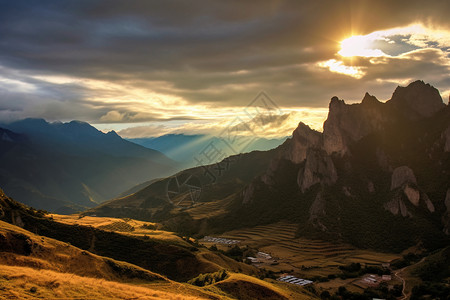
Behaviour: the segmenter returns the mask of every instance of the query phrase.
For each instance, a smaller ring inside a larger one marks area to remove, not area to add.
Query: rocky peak
[[[426,117],[430,117],[440,110],[445,107],[445,106],[438,90],[429,84],[426,84],[422,81],[418,80],[409,84],[407,87],[398,86],[393,94],[389,104],[404,112],[409,119],[414,120]]]
[[[348,105],[343,101],[334,96],[330,101],[328,117],[324,124],[323,139],[324,150],[329,154],[336,153],[342,155],[348,152],[351,143],[359,140],[370,133],[383,127],[387,121],[387,116],[384,112],[384,104],[380,102],[373,96],[366,93],[361,103]]]
[[[364,98],[363,98],[361,103],[366,106],[371,105],[376,105],[381,103],[375,96],[371,95],[370,94],[366,92]]]
[[[297,128],[294,130],[291,142],[286,152],[285,158],[290,160],[294,163],[300,163],[306,159],[306,152],[308,148],[312,147],[317,148],[321,147],[322,139],[321,133],[314,130],[302,122],[300,122]]]
[[[263,182],[269,185],[273,184],[273,176],[275,176],[276,171],[279,167],[281,160],[288,160],[295,164],[299,164],[305,160],[307,151],[310,148],[322,148],[322,134],[319,132],[312,129],[301,121],[297,128],[293,131],[292,138],[285,141],[285,143],[279,148],[276,156],[272,159],[266,172],[262,177]]]

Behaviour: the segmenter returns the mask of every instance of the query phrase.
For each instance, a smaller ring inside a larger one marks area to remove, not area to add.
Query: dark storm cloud
[[[0,81],[1,111],[9,111],[9,118],[34,113],[49,118],[76,118],[94,122],[105,116],[128,116],[122,121],[130,121],[136,112],[126,110],[134,104],[127,102],[113,104],[92,99],[93,95],[116,96],[112,91],[75,84],[54,84],[29,77],[36,75],[60,75],[110,81],[179,97],[190,103],[215,103],[219,106],[244,106],[261,90],[267,90],[281,106],[325,106],[332,95],[359,99],[367,89],[381,92],[381,99],[393,90],[391,84],[383,85],[374,79],[386,80],[408,78],[411,74],[420,79],[434,71],[437,75],[432,78],[440,83],[446,82],[446,68],[432,62],[413,63],[412,57],[407,68],[396,69],[389,75],[386,65],[366,66],[372,72],[360,80],[313,67],[315,63],[334,58],[339,47],[338,42],[353,33],[363,34],[417,22],[449,29],[448,14],[450,3],[446,1],[265,1],[91,1],[17,1],[0,1],[0,57],[0,77],[21,81],[34,87],[29,89]],[[147,120],[158,119],[158,114],[148,113]],[[397,60],[390,60],[390,64],[397,65]],[[179,116],[186,119],[190,116]]]

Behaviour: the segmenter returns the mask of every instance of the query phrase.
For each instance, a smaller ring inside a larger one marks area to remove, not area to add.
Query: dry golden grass
[[[131,264],[99,256],[72,246],[66,243],[46,237],[39,236],[6,222],[0,221],[0,236],[1,246],[4,251],[0,252],[0,299],[152,299],[222,299],[211,293],[190,285],[174,282],[160,275]],[[23,241],[30,246],[28,254],[22,255],[20,245]],[[127,271],[116,273],[119,268],[123,268]],[[33,287],[37,288],[36,292],[31,291]],[[117,266],[112,269],[111,264]]]
[[[228,197],[222,200],[213,201],[209,202],[199,203],[194,207],[185,210],[183,211],[187,213],[195,220],[207,218],[224,214],[227,212],[226,208],[233,198],[233,196]]]
[[[0,269],[0,298],[5,299],[72,299],[184,299],[220,299],[208,293],[187,285],[171,283],[156,284],[139,286],[132,283],[121,283],[95,278],[81,277],[73,274],[65,273],[61,273],[49,270],[36,270],[28,267],[6,266],[2,265]]]
[[[50,214],[54,221],[66,224],[73,225],[92,226],[92,227],[108,231],[113,231],[122,234],[140,236],[147,236],[153,239],[171,241],[181,244],[187,244],[179,237],[175,233],[161,230],[156,230],[143,228],[148,225],[158,227],[157,223],[148,222],[131,219],[125,219],[105,217],[99,217],[85,216],[80,218],[80,215],[76,214],[70,215],[66,215]]]
[[[305,299],[317,299],[314,295],[308,292],[303,288],[297,285],[293,285],[271,280],[262,280],[242,274],[233,273],[225,280],[214,284],[214,288],[220,289],[223,292],[233,297],[241,300],[260,299],[279,299],[281,300],[296,299],[300,300]]]
[[[99,256],[75,247],[63,242],[46,237],[39,236],[18,227],[2,221],[0,221],[0,235],[2,239],[11,245],[14,250],[18,245],[12,235],[17,234],[21,234],[25,236],[30,240],[32,246],[30,255],[22,255],[12,252],[0,252],[0,264],[4,265],[28,267],[39,269],[45,269],[63,273],[69,273],[84,276],[120,281],[128,279],[112,271],[110,264],[113,263],[133,270],[142,274],[147,280],[168,281],[165,277],[125,262],[121,262]]]

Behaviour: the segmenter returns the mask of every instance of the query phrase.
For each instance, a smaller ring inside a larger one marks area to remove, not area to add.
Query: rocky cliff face
[[[420,191],[417,182],[416,177],[412,169],[407,166],[402,166],[394,169],[391,179],[391,191],[397,191],[392,201],[388,202],[384,207],[396,216],[399,212],[404,216],[412,216],[412,214],[407,210],[405,205],[402,200],[402,196],[406,196],[406,197],[413,206],[418,207],[422,202],[426,209],[430,212],[434,212],[435,208],[433,204],[429,198],[425,193]],[[401,210],[397,210],[397,202],[400,209]]]
[[[279,169],[280,160],[287,160],[295,164],[298,164],[305,161],[308,149],[313,148],[322,148],[322,134],[319,132],[312,129],[304,123],[300,122],[297,128],[293,131],[292,138],[287,140],[284,144],[279,147],[277,154],[270,163],[267,172],[262,177],[263,182],[271,186],[274,182],[274,177],[277,169]]]
[[[348,152],[350,144],[359,140],[370,133],[381,129],[386,125],[388,118],[384,105],[373,96],[366,93],[361,103],[349,105],[345,104],[344,100],[340,100],[336,97],[332,97],[329,107],[329,112],[328,117],[324,124],[323,138],[325,151],[329,154],[336,153],[342,155]]]
[[[407,166],[400,166],[402,167],[398,167],[393,171],[391,179],[391,188],[389,189],[393,190],[402,186],[405,184],[417,184],[416,178],[412,170],[412,169]]]
[[[444,233],[448,235],[450,234],[450,187],[447,191],[445,201],[445,208],[446,210],[442,218],[442,219],[444,226]]]
[[[443,134],[444,142],[444,151],[446,152],[450,152],[450,125]]]
[[[436,199],[437,192],[431,189],[437,186],[435,182],[446,182],[445,177],[437,179],[430,183],[430,173],[424,174],[428,168],[420,163],[421,159],[414,158],[410,152],[426,157],[428,161],[433,162],[434,157],[443,157],[442,161],[435,163],[437,176],[448,176],[445,170],[450,170],[448,154],[450,150],[450,121],[446,121],[445,114],[441,114],[440,121],[434,123],[430,117],[434,116],[445,107],[437,90],[421,81],[416,81],[405,87],[398,87],[389,101],[379,102],[376,97],[366,93],[361,103],[349,105],[335,96],[330,100],[328,117],[324,124],[323,134],[313,130],[301,122],[290,139],[277,149],[277,153],[265,173],[244,189],[242,202],[248,205],[258,205],[258,200],[254,194],[259,190],[258,197],[268,198],[273,197],[277,203],[273,209],[276,210],[289,192],[296,206],[308,214],[303,225],[321,232],[330,232],[344,224],[341,213],[347,209],[360,209],[360,213],[368,213],[367,218],[371,218],[371,213],[367,211],[373,208],[375,202],[388,217],[401,216],[411,220],[439,215],[442,219],[443,230],[447,235],[450,231],[450,185],[446,200],[447,213],[442,212],[442,199]],[[287,176],[293,176],[297,174],[296,185],[286,188]],[[434,124],[427,129],[416,132],[425,124]],[[421,143],[426,146],[421,148],[417,146]],[[350,212],[349,216],[357,217]]]
[[[330,156],[326,154],[326,152],[321,149],[309,148],[307,154],[304,168],[300,169],[297,180],[298,185],[303,193],[312,186],[319,183],[323,185],[331,185],[335,183],[338,178],[336,169],[332,160]]]
[[[282,156],[296,164],[300,163],[306,159],[307,151],[310,148],[320,148],[322,144],[322,136],[320,132],[313,130],[308,126],[302,122],[301,122],[295,130],[294,129],[292,140],[285,152],[284,151]]]

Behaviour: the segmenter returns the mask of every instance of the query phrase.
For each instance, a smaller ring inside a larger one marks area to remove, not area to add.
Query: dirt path
[[[412,265],[408,266],[396,271],[394,271],[394,275],[402,281],[402,297],[397,299],[400,300],[405,300],[410,298],[411,294],[411,292],[410,291],[407,295],[406,290],[406,280],[402,277],[400,275],[405,269],[410,267],[412,266],[416,266],[422,263],[423,263],[426,258],[427,257],[423,257],[420,261]]]
[[[403,268],[394,272],[394,275],[402,281],[402,297],[400,298],[397,299],[399,300],[403,300],[408,299],[408,295],[405,292],[406,287],[406,283],[404,279],[399,274],[407,267]]]

